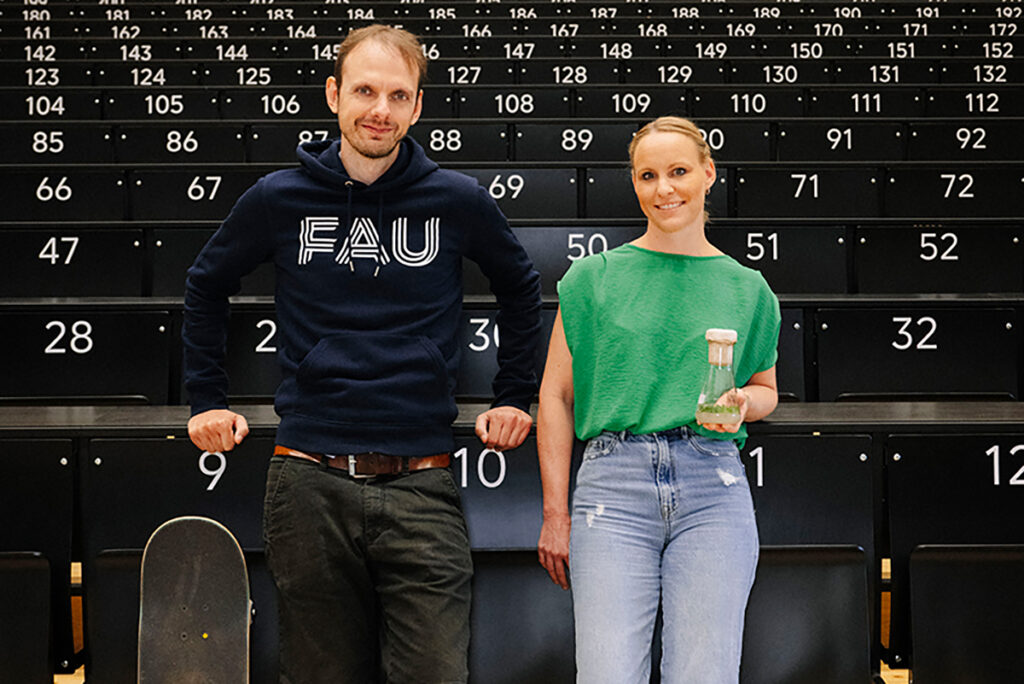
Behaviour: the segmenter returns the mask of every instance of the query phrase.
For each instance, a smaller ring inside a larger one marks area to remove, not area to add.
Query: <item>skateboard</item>
[[[246,564],[238,542],[228,529],[216,521],[201,517],[179,517],[161,524],[147,542],[142,560],[138,649],[138,684],[249,684],[251,602]]]

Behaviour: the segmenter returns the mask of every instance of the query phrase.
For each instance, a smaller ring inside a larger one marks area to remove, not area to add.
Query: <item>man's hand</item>
[[[540,563],[548,572],[553,582],[566,591],[569,587],[569,579],[568,566],[571,519],[567,513],[549,518],[545,516],[538,544],[538,558]]]
[[[189,437],[195,446],[204,451],[213,452],[226,452],[231,450],[245,438],[250,431],[246,419],[241,415],[226,409],[213,409],[195,415],[188,422]]]
[[[526,438],[532,425],[533,421],[529,414],[519,409],[509,406],[499,406],[491,409],[479,415],[476,421],[475,428],[476,435],[487,448],[501,451],[518,447]]]

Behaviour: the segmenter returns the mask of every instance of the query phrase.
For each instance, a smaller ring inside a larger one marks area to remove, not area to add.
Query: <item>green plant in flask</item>
[[[732,424],[739,423],[741,419],[739,401],[736,391],[733,367],[733,349],[738,337],[735,330],[714,328],[706,330],[705,337],[708,343],[708,358],[709,366],[706,378],[699,396],[696,414],[697,421],[703,424]]]

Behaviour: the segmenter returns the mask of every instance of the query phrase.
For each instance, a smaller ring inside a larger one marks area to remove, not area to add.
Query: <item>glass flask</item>
[[[709,366],[706,378],[699,396],[696,413],[696,420],[703,424],[737,424],[741,419],[739,401],[736,391],[733,367],[733,349],[738,337],[735,329],[712,329],[706,330],[705,337],[708,343],[708,358]]]

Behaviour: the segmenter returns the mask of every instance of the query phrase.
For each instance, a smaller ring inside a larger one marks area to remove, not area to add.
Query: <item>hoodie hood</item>
[[[371,184],[367,185],[350,177],[340,159],[340,138],[302,143],[297,147],[297,156],[304,170],[315,179],[330,186],[352,189],[369,189],[381,193],[403,189],[418,182],[428,175],[438,170],[438,165],[427,157],[422,147],[412,137],[406,136],[399,142],[399,153],[395,161],[383,175]]]

